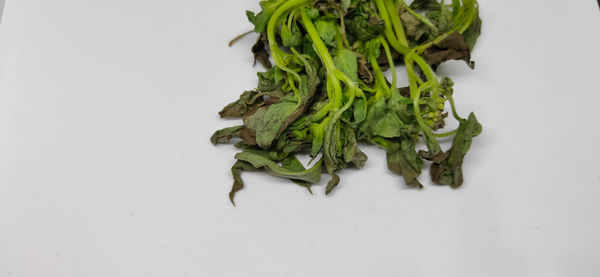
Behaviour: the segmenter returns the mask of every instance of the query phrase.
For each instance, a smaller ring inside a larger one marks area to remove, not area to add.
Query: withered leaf
[[[331,177],[331,178],[328,182],[327,186],[326,187],[326,195],[330,194],[333,189],[338,185],[340,181],[340,177],[336,174],[334,173],[330,173]]]
[[[472,138],[480,134],[482,130],[482,126],[477,120],[474,114],[471,112],[467,120],[462,120],[459,125],[458,132],[455,136],[451,147],[446,154],[446,158],[439,162],[435,162],[431,165],[430,174],[431,172],[432,181],[439,184],[448,185],[454,188],[461,186],[463,182],[462,166],[464,158],[470,147],[472,142]]]
[[[407,185],[418,188],[424,188],[417,178],[421,173],[423,163],[419,156],[415,150],[416,141],[409,137],[404,137],[398,142],[390,142],[388,151],[387,152],[387,164],[389,169],[393,172],[402,175]]]
[[[254,64],[255,66],[257,60],[259,62],[267,69],[271,69],[272,65],[269,59],[269,53],[267,50],[267,46],[268,42],[264,42],[268,40],[266,40],[266,36],[265,34],[261,34],[258,38],[255,44],[252,46],[251,50],[254,56]]]
[[[434,68],[438,66],[442,63],[449,60],[464,60],[472,70],[476,64],[470,60],[471,56],[470,48],[468,44],[464,40],[463,36],[456,32],[454,32],[447,37],[439,43],[432,46],[425,50],[424,55],[425,60]]]
[[[261,170],[254,167],[249,163],[242,161],[239,160],[232,166],[231,171],[234,179],[233,184],[231,190],[229,194],[230,201],[231,201],[233,205],[235,205],[234,198],[235,195],[237,191],[241,190],[244,186],[243,180],[242,180],[241,176],[241,172],[244,171],[257,171]]]
[[[244,124],[249,128],[256,132],[256,141],[260,147],[267,148],[272,144],[273,140],[277,139],[286,128],[303,114],[314,95],[320,81],[317,75],[315,65],[307,61],[306,70],[306,75],[301,76],[301,80],[299,88],[299,99],[294,95],[288,95],[282,98],[277,102],[268,106],[259,108],[251,115],[244,118]]]
[[[211,136],[211,142],[216,145],[216,144],[223,143],[228,143],[231,138],[239,136],[239,132],[244,128],[243,124],[242,126],[237,126],[225,128],[217,131]]]
[[[309,169],[299,170],[293,170],[296,168],[287,168],[283,167],[271,159],[265,151],[250,150],[246,150],[235,155],[235,158],[241,161],[247,162],[256,168],[262,168],[274,176],[291,179],[305,181],[311,183],[319,182],[321,175],[321,161],[318,162]]]
[[[429,33],[429,29],[420,21],[408,12],[405,12],[400,15],[400,17],[403,23],[406,31],[406,35],[413,39],[416,41],[421,41]]]

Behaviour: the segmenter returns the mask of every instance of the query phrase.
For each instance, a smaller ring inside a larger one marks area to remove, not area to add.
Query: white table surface
[[[7,0],[0,28],[0,276],[509,276],[600,276],[600,50],[600,9],[594,0],[562,1],[530,0],[480,1],[484,32],[472,56],[477,63],[474,72],[458,61],[441,67],[440,74],[453,77],[458,110],[464,115],[474,110],[485,130],[476,140],[464,163],[465,185],[458,190],[432,185],[425,171],[421,179],[425,184],[423,192],[407,188],[400,177],[387,171],[384,151],[363,146],[370,159],[363,170],[343,170],[341,183],[331,196],[324,196],[325,176],[313,195],[285,180],[259,174],[245,173],[246,188],[237,194],[237,208],[227,198],[231,183],[230,169],[235,151],[230,145],[214,147],[208,142],[212,131],[238,122],[218,119],[218,110],[257,83],[249,48],[256,37],[248,37],[229,49],[227,40],[251,28],[243,11],[259,9],[256,1],[130,0]]]

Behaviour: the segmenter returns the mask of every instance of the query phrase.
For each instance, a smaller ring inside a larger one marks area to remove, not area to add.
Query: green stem
[[[286,63],[280,56],[285,54],[278,46],[275,38],[276,28],[278,25],[279,18],[286,12],[294,7],[299,6],[307,2],[307,0],[289,0],[277,8],[269,20],[267,27],[267,36],[269,43],[270,48],[273,59],[276,66],[285,71],[293,75],[296,79],[300,80],[300,76],[294,71],[288,68]]]
[[[397,8],[394,3],[390,0],[384,0],[384,3],[391,20],[392,25],[394,29],[396,36],[400,44],[407,47],[409,46],[409,44],[405,34],[403,26],[398,13]]]
[[[458,132],[458,129],[444,133],[436,134],[434,133],[433,135],[437,138],[441,138],[448,137],[454,135]]]
[[[425,82],[421,87],[417,87],[416,80],[413,78],[409,78],[409,86],[411,99],[413,100],[413,108],[415,115],[417,121],[421,128],[427,136],[432,137],[434,136],[432,131],[428,125],[424,121],[420,109],[420,103],[419,103],[421,92],[431,84]],[[409,57],[405,57],[405,64],[408,72],[414,72],[413,64]]]
[[[404,1],[402,0],[401,1],[402,4],[403,2],[404,7],[409,13],[410,14],[418,20],[427,26],[434,34],[438,34],[439,32],[438,28],[429,20],[424,16],[416,12],[406,5]]]
[[[381,37],[378,38],[384,49],[389,65],[390,69],[392,72],[392,89],[396,89],[397,87],[397,75],[396,70],[391,53],[389,46],[385,39]]]

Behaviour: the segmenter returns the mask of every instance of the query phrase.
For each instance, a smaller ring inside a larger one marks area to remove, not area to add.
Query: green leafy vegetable
[[[222,109],[218,114],[225,118],[241,118],[244,124],[216,131],[210,140],[215,144],[226,143],[235,137],[241,139],[234,145],[242,151],[234,156],[237,161],[231,169],[234,181],[229,197],[232,202],[236,192],[243,188],[242,171],[265,171],[272,175],[288,179],[312,192],[311,186],[319,182],[323,172],[331,175],[324,192],[331,193],[341,183],[340,172],[347,167],[362,168],[369,158],[358,148],[363,144],[376,145],[386,150],[388,168],[393,172],[402,175],[405,183],[412,187],[423,188],[419,178],[424,167],[423,159],[431,160],[430,174],[433,182],[458,188],[463,182],[462,163],[474,137],[483,130],[472,112],[466,120],[459,116],[453,98],[453,82],[447,77],[439,78],[434,70],[441,64],[449,60],[464,60],[472,69],[471,53],[480,34],[482,25],[477,0],[454,0],[450,1],[416,0],[409,5],[403,0],[334,0],[320,1],[298,0],[269,0],[260,2],[261,10],[257,13],[248,11],[247,16],[259,38],[251,50],[256,60],[268,70],[258,73],[257,89],[243,92],[239,98]],[[399,88],[396,64],[406,66],[409,87]],[[436,134],[445,127],[449,112],[459,123],[458,129]],[[454,136],[452,146],[445,152],[440,145],[439,138]],[[305,167],[296,157],[306,153],[314,160],[311,167]],[[386,77],[385,70],[390,70],[391,79]]]

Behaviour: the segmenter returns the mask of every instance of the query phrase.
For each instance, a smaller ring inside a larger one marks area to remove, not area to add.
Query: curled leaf
[[[232,166],[231,171],[234,179],[232,187],[230,192],[229,195],[230,200],[235,207],[234,197],[237,191],[241,190],[244,186],[243,180],[242,180],[241,176],[241,172],[244,171],[257,171],[261,169],[257,169],[250,164],[246,162],[240,161],[238,161]]]
[[[327,186],[326,187],[326,195],[330,194],[333,189],[338,185],[340,181],[340,177],[336,174],[334,173],[330,173],[331,177],[331,178],[328,182]]]

